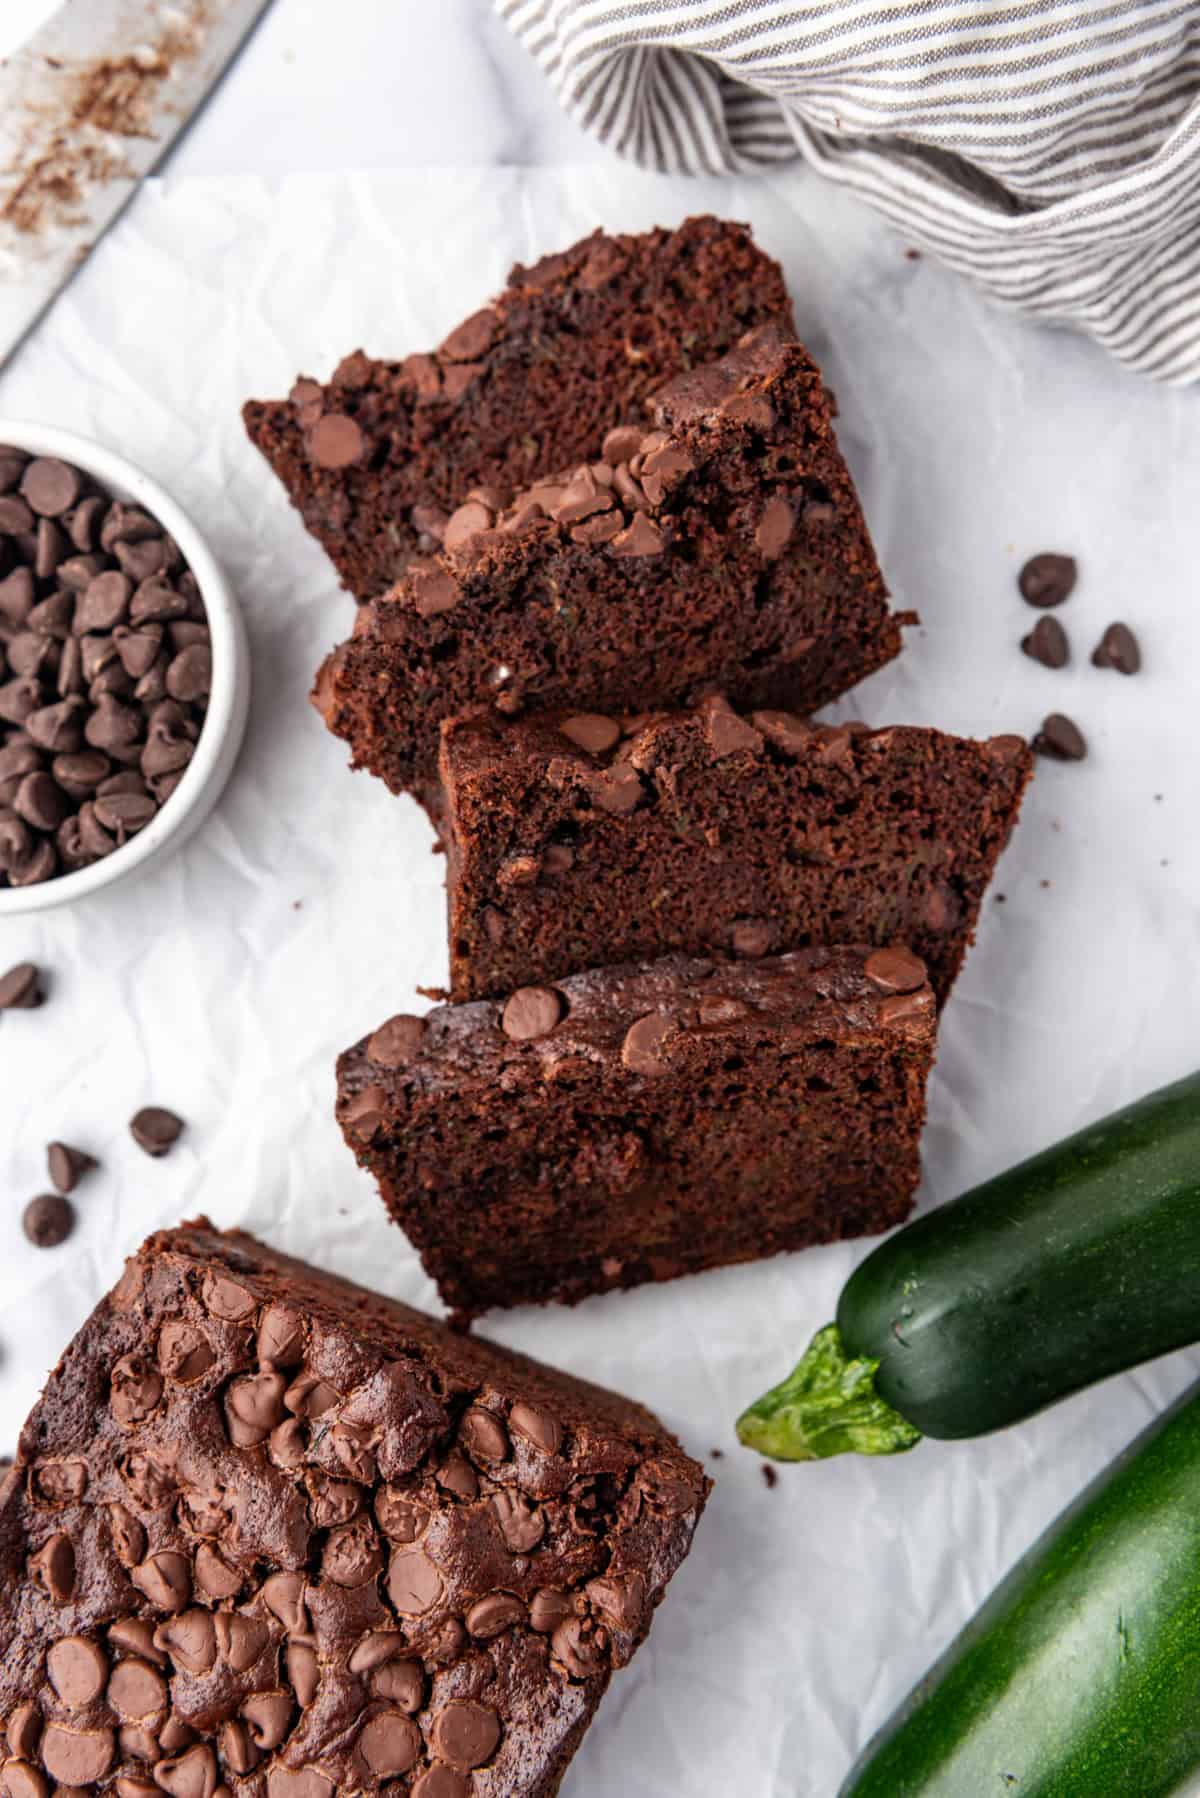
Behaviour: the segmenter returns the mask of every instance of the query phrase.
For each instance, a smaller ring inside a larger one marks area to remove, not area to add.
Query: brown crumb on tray
[[[763,1479],[768,1490],[774,1490],[778,1483],[778,1475],[776,1469],[769,1463],[764,1463],[761,1470]]]

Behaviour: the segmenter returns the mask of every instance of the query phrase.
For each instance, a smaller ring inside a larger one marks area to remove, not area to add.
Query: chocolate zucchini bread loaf
[[[393,583],[413,554],[427,553],[439,543],[448,517],[474,486],[488,486],[504,501],[542,472],[592,457],[605,431],[622,422],[645,420],[648,398],[674,375],[724,354],[746,330],[772,319],[791,328],[792,313],[779,265],[756,248],[745,226],[700,216],[675,229],[612,238],[597,231],[564,252],[512,270],[508,290],[452,331],[437,351],[381,362],[357,352],[343,360],[326,386],[301,377],[287,400],[247,402],[243,415],[249,436],[273,468],[309,531],[322,543],[346,587],[361,600],[374,597]]]
[[[8,1751],[2,1777],[7,1798],[46,1798],[47,1790],[106,1790],[121,1798],[333,1798],[338,1791],[439,1798],[551,1798],[616,1668],[631,1657],[689,1544],[708,1492],[702,1471],[644,1408],[429,1319],[203,1221],[151,1237],[70,1346],[27,1423],[0,1497],[0,1598],[5,1653],[0,1673]]]
[[[935,1003],[921,963],[904,949],[839,948],[733,964],[677,957],[572,975],[556,985],[520,988],[505,1001],[438,1007],[425,1018],[395,1017],[339,1059],[337,1112],[344,1134],[449,1305],[464,1315],[529,1301],[564,1300],[886,1228],[906,1217],[919,1176],[918,1144],[935,1035]]]
[[[355,764],[432,803],[436,786],[439,725],[448,717],[495,710],[505,715],[552,706],[621,713],[677,703],[717,685],[742,704],[813,709],[899,653],[901,617],[893,616],[851,479],[837,447],[821,376],[801,345],[770,324],[749,335],[723,360],[684,376],[657,396],[655,430],[621,427],[604,438],[602,459],[540,482],[503,511],[478,492],[451,516],[442,555],[414,562],[394,590],[359,611],[353,635],[325,662],[313,696],[331,730],[351,744]]]
[[[939,1003],[945,1001],[973,935],[984,890],[1014,824],[1034,761],[1019,737],[972,741],[917,727],[814,726],[791,714],[762,710],[744,718],[714,696],[695,709],[640,721],[568,712],[509,721],[492,714],[445,726],[442,748],[440,828],[446,850],[452,987],[456,999],[502,994],[521,984],[556,980],[569,971],[673,950],[750,956],[812,944],[905,942],[925,962]]]

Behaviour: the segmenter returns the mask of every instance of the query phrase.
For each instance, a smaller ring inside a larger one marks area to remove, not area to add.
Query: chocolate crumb
[[[768,1490],[774,1490],[778,1483],[778,1475],[775,1468],[769,1463],[763,1463],[761,1470],[763,1479]]]

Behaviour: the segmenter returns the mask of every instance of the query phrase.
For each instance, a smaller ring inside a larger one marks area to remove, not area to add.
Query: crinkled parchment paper
[[[0,381],[0,411],[90,432],[152,469],[205,528],[241,593],[253,642],[256,687],[247,747],[222,804],[196,841],[160,870],[76,909],[0,925],[0,962],[32,958],[52,971],[50,1003],[0,1020],[1,1166],[8,1205],[0,1227],[1,1447],[11,1443],[48,1367],[147,1230],[201,1210],[422,1305],[436,1302],[412,1254],[342,1145],[332,1119],[334,1053],[445,975],[440,864],[421,813],[347,766],[304,698],[318,657],[348,627],[352,608],[241,431],[242,398],[285,393],[297,370],[323,375],[353,346],[392,356],[428,346],[502,283],[507,268],[601,225],[633,230],[710,207],[750,221],[790,274],[801,329],[839,395],[842,433],[897,600],[922,614],[905,655],[835,711],[972,732],[1031,731],[1052,708],[1075,715],[1093,747],[1084,765],[1043,764],[985,910],[978,944],[946,1014],[930,1105],[923,1203],[933,1203],[1200,1061],[1200,395],[1141,385],[1077,340],[1007,318],[816,182],[682,183],[606,167],[150,184]],[[566,1784],[580,1798],[672,1798],[735,1787],[752,1798],[828,1798],[857,1748],[1042,1525],[1196,1369],[1190,1354],[1109,1383],[1002,1437],[971,1445],[924,1445],[906,1458],[785,1470],[773,1492],[732,1435],[738,1409],[791,1364],[864,1248],[852,1244],[560,1309],[492,1317],[488,1333],[648,1400],[707,1462],[718,1486],[694,1550],[635,1665],[620,1677]],[[1033,616],[1015,594],[1021,560],[1044,547],[1078,553],[1081,584],[1061,616],[1072,637],[1072,666],[1052,674],[1017,652]],[[58,1135],[98,1153],[104,1169],[78,1190],[78,1233],[54,1254],[34,1251],[20,1235],[20,1205],[44,1185],[43,1144]],[[166,1162],[149,1162],[127,1137],[127,1117],[148,1101],[182,1112],[188,1133]],[[1115,617],[1141,632],[1146,671],[1133,680],[1089,667],[1090,649]]]

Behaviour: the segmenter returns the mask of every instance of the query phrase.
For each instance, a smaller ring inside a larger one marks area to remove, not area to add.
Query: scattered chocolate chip
[[[1043,721],[1041,729],[1033,739],[1033,747],[1037,753],[1061,760],[1083,760],[1087,753],[1086,741],[1078,727],[1071,719],[1062,714],[1050,714]]]
[[[59,1194],[45,1194],[32,1199],[25,1208],[23,1215],[23,1227],[28,1240],[39,1248],[50,1248],[58,1246],[71,1234],[75,1221],[75,1210],[69,1199]]]
[[[761,1471],[764,1482],[768,1490],[774,1490],[778,1483],[778,1475],[776,1470],[769,1462],[764,1462],[761,1467]]]
[[[159,1107],[151,1106],[140,1109],[131,1120],[130,1130],[134,1140],[148,1155],[156,1158],[165,1155],[178,1139],[184,1128],[183,1120],[171,1111]]]
[[[562,1016],[564,1007],[561,995],[553,989],[542,987],[527,987],[516,990],[505,1003],[501,1018],[502,1029],[507,1036],[516,1041],[525,1041],[543,1037],[555,1028]]]
[[[1073,557],[1051,552],[1043,552],[1033,557],[1025,563],[1018,577],[1018,586],[1023,597],[1030,605],[1041,608],[1050,608],[1063,603],[1073,591],[1077,577],[1077,563]]]
[[[67,1194],[71,1193],[82,1177],[97,1167],[97,1161],[84,1151],[56,1141],[48,1146],[47,1155],[48,1169],[51,1180],[59,1193]]]
[[[1128,626],[1120,622],[1114,622],[1107,627],[1091,658],[1092,664],[1099,668],[1112,669],[1125,675],[1135,675],[1142,667],[1140,647],[1136,636]]]
[[[44,1000],[40,970],[33,963],[19,963],[0,978],[0,1010],[13,1009],[32,1009],[41,1005]]]
[[[1024,653],[1049,668],[1056,669],[1064,667],[1069,659],[1069,644],[1066,632],[1056,617],[1048,615],[1039,619],[1031,631],[1021,639],[1020,646]]]

